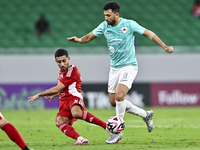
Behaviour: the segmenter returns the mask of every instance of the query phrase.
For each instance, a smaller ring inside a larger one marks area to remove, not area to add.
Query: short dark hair
[[[54,57],[55,55],[55,60],[57,56],[58,57],[65,55],[67,57],[69,57],[69,55],[67,51],[68,50],[62,49],[58,49],[55,53]]]
[[[105,10],[109,10],[110,9],[115,13],[120,13],[120,6],[117,2],[113,1],[111,2],[109,2],[104,5],[103,9]]]

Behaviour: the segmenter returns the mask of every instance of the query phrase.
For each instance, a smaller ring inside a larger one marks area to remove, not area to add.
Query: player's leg
[[[90,123],[92,123],[100,126],[105,129],[106,129],[106,122],[103,121],[98,118],[94,115],[89,112],[84,111],[84,109],[82,109],[81,105],[77,104],[75,105],[73,105],[73,107],[71,109],[72,116],[75,118],[84,120]]]
[[[111,68],[110,71],[109,76],[108,89],[110,101],[112,106],[116,106],[116,115],[120,116],[120,117],[124,118],[124,116],[126,108],[126,104],[124,100],[125,97],[132,84],[133,81],[137,73],[137,69],[131,66],[127,66],[119,69],[115,69]]]
[[[129,101],[125,99],[124,101],[117,102],[116,100],[116,114],[121,117],[123,117],[124,113],[124,106],[125,104],[126,112],[142,117],[147,126],[148,132],[151,132],[153,128],[153,122],[152,117],[154,113],[152,110],[146,110],[145,112],[145,110],[134,105]]]
[[[153,122],[152,117],[154,113],[152,110],[146,110],[145,112],[145,110],[134,105],[129,101],[125,99],[126,107],[126,112],[142,117],[147,126],[148,132],[151,132],[153,128]]]
[[[126,89],[127,87],[125,85],[119,84],[117,88],[115,99],[116,99],[116,114],[121,117],[123,118],[125,113],[125,109],[126,111],[126,112],[134,114],[139,116],[143,118],[144,121],[147,125],[148,132],[152,132],[151,131],[153,128],[153,122],[152,117],[154,112],[152,110],[148,110],[146,111],[141,108],[138,107],[134,105],[129,101],[123,98],[125,97],[124,94],[125,94],[127,89]]]
[[[122,117],[120,118],[124,118],[124,116],[126,109],[126,102],[124,100],[126,95],[128,91],[129,90],[127,86],[123,84],[118,84],[115,95],[116,109],[116,115]]]
[[[123,118],[123,116],[125,112],[126,109],[126,112],[134,114],[143,117],[141,118],[145,118],[146,116],[146,112],[142,109],[134,105],[129,101],[125,99],[123,100],[125,101],[117,102],[117,105],[118,103],[116,110],[116,114]],[[116,95],[118,94],[114,93],[109,93],[109,98],[112,106],[115,107],[116,107],[116,98],[117,100]],[[124,88],[126,89],[127,87],[124,85],[118,85],[119,88],[118,89],[120,90]],[[124,93],[126,92],[121,92]],[[121,105],[123,106],[120,106]],[[119,109],[120,108],[122,109]],[[120,114],[122,115],[119,115]]]
[[[134,105],[129,101],[125,99],[122,101],[119,100],[123,97],[119,97],[120,95],[124,95],[123,94],[124,93],[126,92],[122,92],[125,85],[119,84],[118,92],[116,92],[116,94],[110,93],[109,92],[109,96],[111,103],[115,104],[113,103],[115,103],[116,111],[116,115],[120,116],[120,117],[124,118],[124,115],[125,111],[129,113],[137,115],[143,118],[146,118],[147,114],[144,110]],[[119,93],[123,93],[122,94],[118,94],[119,91]],[[118,97],[115,96],[118,95]]]
[[[124,118],[124,116],[126,108],[126,102],[124,100],[125,96],[127,93],[129,89],[128,89],[126,85],[120,84],[118,84],[117,88],[116,93],[109,93],[110,103],[111,101],[112,106],[115,106],[116,108],[116,115],[121,117]]]
[[[109,93],[108,91],[110,102],[110,104],[114,107],[116,107],[115,94],[116,93]]]
[[[126,67],[121,68],[113,73],[112,68],[109,75],[109,84],[108,82],[109,87],[108,90],[110,99],[112,106],[115,106],[116,104],[116,114],[122,117],[123,118],[125,111],[139,116],[143,118],[147,125],[149,133],[151,131],[153,127],[153,123],[152,118],[153,112],[152,110],[148,111],[146,111],[134,105],[130,102],[128,100],[124,99],[128,91],[132,86],[132,84],[137,74],[138,69],[132,66],[128,66]]]
[[[109,86],[108,90],[109,94],[110,102],[113,107],[116,107],[116,102],[115,91],[116,87],[110,85],[112,85],[114,84],[109,84],[110,86]],[[121,131],[119,134],[111,134],[111,135],[106,141],[106,143],[110,144],[114,144],[119,142],[122,138],[123,135]],[[126,109],[124,108],[123,108],[121,109]],[[112,83],[114,83],[113,81]]]
[[[119,71],[119,76],[118,83],[115,94],[116,107],[116,111],[117,115],[118,115],[123,118],[123,116],[126,110],[131,113],[141,116],[143,118],[145,118],[147,115],[147,113],[142,109],[135,106],[131,103],[129,101],[125,100],[125,97],[128,91],[132,86],[132,84],[137,74],[138,70],[138,69],[132,66],[125,66],[127,67],[120,68]]]
[[[111,134],[110,132],[110,136],[106,141],[106,143],[111,144],[113,144],[117,143],[121,140],[123,135],[121,131],[120,133],[116,134]],[[108,130],[107,129],[107,131],[108,131]]]
[[[123,115],[124,111],[124,107],[126,108],[126,112],[137,115],[143,118],[143,119],[147,125],[147,128],[150,133],[153,128],[153,122],[152,120],[153,112],[152,110],[148,110],[146,111],[141,108],[138,107],[132,104],[130,101],[126,100],[124,94],[126,95],[128,91],[132,86],[132,84],[137,74],[138,69],[131,66],[127,66],[127,67],[122,68],[119,79],[119,83],[117,87],[115,96],[116,100],[116,112],[118,116]],[[124,100],[124,101],[121,100],[125,99]]]
[[[108,85],[108,91],[111,105],[114,107],[116,107],[116,99],[115,95],[119,79],[120,73],[120,69],[116,69],[110,68],[109,76]],[[111,134],[111,135],[106,141],[106,143],[110,144],[114,144],[119,142],[119,141],[122,137],[122,132],[118,133],[120,134]],[[123,109],[125,109],[124,107]]]
[[[61,116],[57,116],[56,121],[56,125],[65,135],[74,139],[76,139],[80,136],[75,130],[72,126],[69,125],[69,119],[66,117]]]
[[[57,114],[56,121],[56,126],[59,127],[60,130],[67,136],[77,140],[78,141],[73,144],[77,145],[82,145],[89,144],[89,141],[88,140],[83,138],[80,134],[78,134],[72,126],[71,126],[76,119],[73,118],[70,111],[62,111],[64,110],[58,112],[60,113]]]
[[[5,132],[11,140],[17,144],[22,150],[29,150],[29,149],[26,144],[24,140],[16,128],[5,119],[4,118],[2,114],[0,112],[0,127],[4,132],[5,130]]]
[[[77,102],[76,100],[77,104],[72,106],[71,111],[73,117],[75,118],[84,120],[90,123],[92,123],[100,126],[108,132],[111,136],[110,139],[112,136],[112,140],[114,137],[114,140],[116,140],[114,143],[118,142],[121,138],[120,139],[115,137],[116,136],[112,134],[106,127],[106,125],[107,127],[106,122],[103,121],[98,118],[94,115],[89,112],[83,111],[85,110],[84,105],[81,106],[78,101]]]

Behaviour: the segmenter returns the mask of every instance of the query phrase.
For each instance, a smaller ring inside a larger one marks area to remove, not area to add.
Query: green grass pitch
[[[80,150],[78,149],[85,150],[133,150],[196,150],[200,149],[200,107],[173,107],[171,108],[151,108],[154,110],[154,114],[153,118],[154,122],[154,130],[149,134],[145,124],[140,117],[126,113],[124,120],[126,126],[123,132],[123,137],[121,141],[117,144],[112,144],[110,145],[105,143],[106,139],[110,136],[107,132],[100,127],[92,125],[84,121],[80,120],[76,121],[73,126],[79,134],[88,139],[91,145],[74,145],[75,140],[67,137],[55,126],[55,117],[57,113],[58,109],[40,110],[1,110],[2,113],[7,120],[15,126],[24,138],[26,142],[29,147],[35,150]],[[17,150],[19,149],[14,142],[10,141],[6,134],[2,130],[0,133],[0,150]],[[115,115],[115,109],[85,109],[92,113],[101,119],[105,121],[111,116]]]

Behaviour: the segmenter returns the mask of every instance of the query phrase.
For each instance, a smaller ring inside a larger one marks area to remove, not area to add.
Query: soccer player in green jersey
[[[153,122],[152,117],[154,112],[151,110],[144,110],[134,105],[129,101],[124,98],[131,87],[134,80],[137,74],[138,70],[138,66],[137,61],[135,55],[135,49],[134,45],[135,33],[141,34],[147,37],[159,45],[168,53],[173,53],[173,47],[165,45],[157,35],[153,32],[143,27],[134,21],[119,17],[120,11],[120,5],[116,2],[107,2],[103,8],[104,10],[105,21],[104,21],[96,28],[91,32],[87,34],[81,38],[73,37],[67,38],[67,40],[77,43],[87,43],[95,39],[100,35],[103,34],[106,38],[110,56],[110,69],[108,85],[108,90],[110,101],[112,106],[116,107],[116,115],[117,115],[123,118],[124,117],[125,111],[132,114],[137,115],[143,118],[143,119],[147,125],[148,133],[153,129]],[[118,142],[122,137],[122,132],[118,134],[114,134],[109,138],[107,139],[106,143],[112,144]]]

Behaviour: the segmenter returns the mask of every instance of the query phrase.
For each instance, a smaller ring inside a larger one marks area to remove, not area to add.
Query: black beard
[[[116,22],[114,19],[110,24],[112,26],[114,26]]]
[[[61,68],[62,71],[64,71],[68,68]]]

